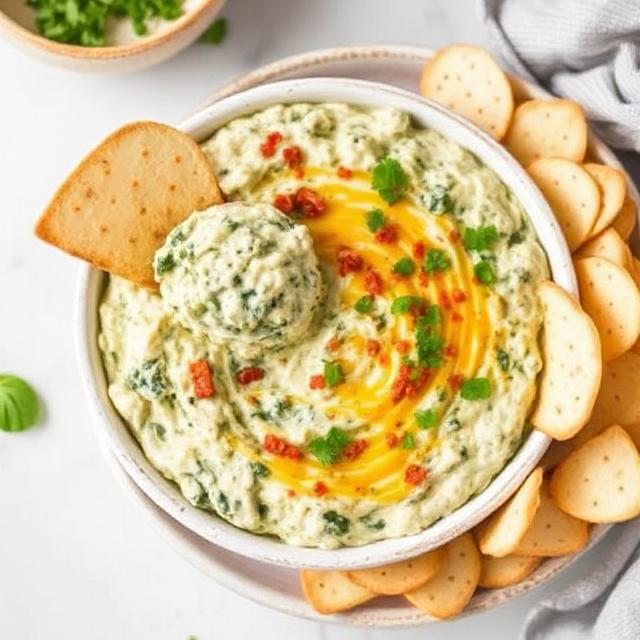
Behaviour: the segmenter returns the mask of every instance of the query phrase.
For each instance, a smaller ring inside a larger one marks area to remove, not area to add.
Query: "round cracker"
[[[605,523],[625,521],[640,515],[640,455],[629,434],[619,426],[614,425],[586,442],[573,452],[555,469],[551,481],[550,489],[554,500],[563,511],[575,517],[596,523]]]
[[[545,469],[553,468],[572,451],[611,424],[619,424],[625,428],[640,423],[640,359],[640,354],[630,351],[603,365],[602,381],[592,414],[586,426],[571,439],[564,442],[554,442],[545,454],[542,463]]]
[[[566,238],[570,250],[574,251],[587,239],[596,220],[600,207],[600,191],[594,179],[579,165],[569,160],[543,158],[532,163],[528,168],[528,172],[546,198],[558,221]]]
[[[500,141],[509,125],[513,109],[513,97],[510,84],[505,74],[487,51],[477,46],[457,44],[440,49],[433,58],[426,63],[421,77],[420,90],[423,96],[434,100],[466,118]]]
[[[498,557],[504,557],[512,553],[518,546],[532,522],[540,502],[540,489],[543,478],[542,468],[536,468],[508,501],[477,527],[476,534],[479,548],[483,554]]]
[[[567,292],[554,283],[547,280],[538,288],[544,311],[543,320],[544,331],[542,344],[544,365],[540,380],[537,404],[531,419],[534,426],[556,439],[564,440],[573,436],[581,429],[590,417],[599,389],[602,372],[601,349],[598,333],[594,323]]]
[[[588,542],[589,534],[588,524],[584,521],[566,513],[559,509],[551,497],[547,480],[541,488],[541,503],[532,524],[519,545],[515,553],[521,555],[552,557],[574,553],[584,548]]]
[[[623,268],[604,258],[590,257],[574,261],[579,285],[581,302],[583,307],[593,320],[600,336],[603,361],[610,361],[631,348],[640,336],[640,292],[630,274]]]
[[[637,207],[634,201],[629,198],[626,198],[618,214],[611,224],[618,232],[623,239],[628,240],[637,222]]]
[[[598,257],[605,258],[626,269],[633,270],[633,259],[629,247],[613,227],[609,227],[601,233],[586,242],[575,254],[575,258]]]
[[[350,609],[375,597],[375,593],[352,582],[344,573],[337,571],[321,571],[301,570],[300,575],[300,581],[306,599],[317,612],[325,614],[336,613]]]
[[[521,164],[525,166],[540,158],[562,158],[576,162],[581,162],[585,154],[587,143],[587,124],[583,109],[578,103],[563,99],[547,99],[545,100],[529,100],[519,105],[514,111],[510,127],[503,141],[505,145]]]
[[[600,188],[601,196],[601,206],[595,223],[590,235],[592,237],[598,234],[611,224],[618,214],[624,202],[626,195],[626,181],[623,172],[618,169],[605,165],[594,163],[587,163],[582,166],[594,179]]]
[[[421,586],[431,579],[447,559],[447,552],[445,546],[411,559],[368,569],[356,570],[347,572],[348,577],[355,583],[378,594],[391,595],[398,595],[415,589]]]
[[[481,570],[481,558],[473,537],[470,533],[466,533],[446,544],[448,554],[446,563],[440,568],[433,578],[420,588],[406,593],[405,597],[415,606],[428,615],[440,619],[447,619],[452,618],[462,612],[473,595],[477,587]]]
[[[532,556],[510,555],[501,558],[497,558],[492,556],[482,556],[482,564],[479,585],[484,588],[502,588],[520,583],[534,571],[542,561],[543,557]]]

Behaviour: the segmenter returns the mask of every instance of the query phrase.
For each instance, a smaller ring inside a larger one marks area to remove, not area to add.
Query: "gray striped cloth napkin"
[[[584,106],[593,128],[609,145],[640,153],[640,0],[477,0],[480,17],[487,30],[495,52],[513,72],[545,87],[554,94],[576,100]],[[528,614],[520,640],[640,640],[640,519],[616,527],[600,544],[607,546],[606,561],[583,578],[561,591],[545,598]],[[625,154],[625,163],[636,177],[640,164],[637,154]]]

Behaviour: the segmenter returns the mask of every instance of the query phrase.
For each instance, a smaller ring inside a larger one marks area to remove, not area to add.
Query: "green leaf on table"
[[[25,380],[10,374],[0,374],[0,429],[10,432],[23,431],[36,424],[40,411],[38,398],[33,388]]]

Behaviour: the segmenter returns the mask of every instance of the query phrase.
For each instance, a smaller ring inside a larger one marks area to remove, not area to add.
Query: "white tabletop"
[[[0,434],[0,637],[13,640],[50,639],[186,640],[192,633],[198,640],[239,639],[281,640],[285,638],[362,640],[372,638],[461,640],[469,638],[515,638],[526,613],[549,588],[535,592],[488,614],[442,625],[436,629],[381,632],[342,629],[290,618],[254,604],[217,586],[169,549],[112,479],[89,424],[91,419],[79,381],[74,355],[72,313],[78,263],[35,240],[30,229],[56,186],[84,153],[112,129],[126,121],[147,118],[175,124],[209,93],[231,79],[285,55],[333,45],[395,43],[436,47],[452,41],[485,42],[469,0],[231,0],[222,14],[229,18],[229,37],[220,48],[197,44],[167,63],[140,74],[116,77],[80,75],[46,67],[0,41],[0,370],[21,374],[36,386],[46,406],[44,423],[24,434]],[[598,560],[598,550],[560,579],[563,584]]]

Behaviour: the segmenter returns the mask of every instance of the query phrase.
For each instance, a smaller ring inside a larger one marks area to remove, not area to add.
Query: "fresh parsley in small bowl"
[[[205,33],[202,42],[219,45],[226,35],[227,25],[224,19],[213,20],[224,4],[225,0],[99,0],[7,0],[0,11],[0,30],[25,50],[50,63],[80,71],[133,71],[156,64],[172,56]]]

